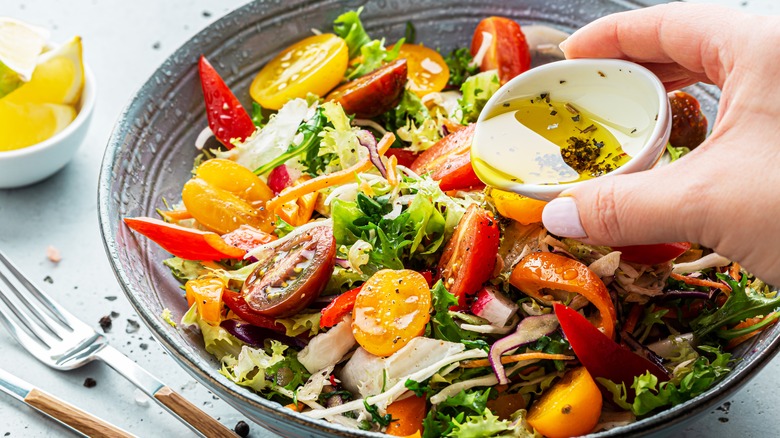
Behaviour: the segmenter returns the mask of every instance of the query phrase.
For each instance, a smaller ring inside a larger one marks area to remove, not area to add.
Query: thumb
[[[686,166],[684,161],[639,173],[596,178],[566,191],[547,205],[543,212],[543,222],[548,231],[558,236],[576,238],[588,243],[611,246],[660,243],[680,241],[696,241],[707,217],[706,210],[705,189],[692,174],[693,168]]]

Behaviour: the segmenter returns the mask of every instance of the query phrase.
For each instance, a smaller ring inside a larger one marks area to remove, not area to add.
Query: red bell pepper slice
[[[244,250],[227,244],[218,234],[184,227],[153,218],[139,217],[137,218],[124,218],[124,222],[133,230],[145,236],[173,255],[188,260],[205,260],[240,259],[246,254]]]
[[[229,149],[233,148],[232,139],[243,141],[254,133],[256,128],[247,112],[236,97],[231,91],[217,72],[204,56],[200,56],[199,71],[205,101],[206,111],[209,126],[218,141],[219,141]]]
[[[344,293],[335,298],[329,305],[322,309],[321,313],[320,326],[322,328],[332,327],[340,322],[342,318],[353,310],[357,296],[362,288],[362,286],[360,286]]]
[[[635,377],[642,375],[649,371],[658,378],[661,382],[669,380],[669,376],[663,368],[613,341],[594,326],[584,317],[571,308],[555,303],[554,310],[564,334],[579,360],[593,378],[605,378],[618,384],[623,383],[628,387],[632,385]]]
[[[653,265],[668,262],[680,256],[691,248],[690,242],[676,242],[674,243],[653,244],[647,245],[619,246],[612,247],[613,250],[622,252],[621,259],[630,262],[649,265]]]
[[[272,330],[283,333],[286,332],[285,326],[279,323],[273,318],[258,314],[250,307],[239,293],[226,289],[223,292],[222,299],[226,306],[236,315],[246,322],[255,326]]]

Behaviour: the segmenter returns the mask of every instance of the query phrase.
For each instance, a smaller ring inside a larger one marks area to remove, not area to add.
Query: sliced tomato
[[[417,272],[409,270],[393,270],[385,269],[377,272],[365,282],[357,296],[353,313],[352,330],[356,340],[366,351],[377,356],[388,356],[399,350],[414,338],[423,334],[430,317],[431,294],[427,283],[423,276]]]
[[[676,242],[674,243],[655,244],[645,245],[621,246],[612,247],[613,250],[622,252],[621,259],[630,262],[651,265],[663,263],[673,260],[689,250],[692,245],[688,242]]]
[[[244,321],[252,325],[277,331],[283,333],[287,332],[285,328],[282,324],[277,323],[273,318],[256,313],[242,297],[239,293],[224,289],[222,299],[224,303],[233,313]]]
[[[256,313],[266,316],[283,317],[297,313],[318,297],[326,285],[334,269],[336,249],[336,244],[331,227],[326,226],[318,226],[301,233],[284,243],[258,257],[258,265],[244,283],[241,293],[243,298]]]
[[[353,114],[360,118],[372,118],[382,114],[395,107],[400,102],[407,79],[407,62],[403,59],[398,59],[364,76],[349,82],[335,89],[325,99],[339,102],[347,114]]]
[[[406,149],[400,148],[390,148],[385,154],[386,158],[387,157],[395,156],[397,160],[398,164],[406,167],[410,167],[419,156],[421,154]]]
[[[340,322],[344,316],[352,312],[355,304],[356,298],[362,287],[360,286],[344,293],[335,298],[329,305],[322,309],[321,313],[320,326],[322,328],[332,327]]]
[[[453,131],[421,154],[411,165],[411,170],[419,174],[429,173],[432,179],[439,181],[440,188],[444,191],[481,188],[485,186],[475,173],[471,164],[470,151],[476,124],[470,124]]]
[[[398,58],[407,60],[408,71],[408,89],[421,97],[432,92],[439,92],[445,87],[449,79],[449,68],[441,55],[436,51],[418,44],[403,44],[400,49]]]
[[[498,251],[500,234],[498,225],[492,213],[476,205],[471,205],[459,222],[451,238],[445,247],[438,265],[439,272],[446,288],[451,293],[458,299],[459,307],[466,307],[466,297],[479,291],[483,283],[490,279],[495,266]]]
[[[344,40],[333,34],[322,34],[306,38],[285,49],[261,69],[254,79],[250,87],[250,94],[255,101],[266,108],[278,110],[292,98],[305,98],[309,92],[322,97],[340,83],[346,71],[348,63],[348,47]]]
[[[222,236],[223,240],[228,244],[244,250],[249,251],[261,245],[268,243],[277,239],[276,235],[259,230],[247,225],[242,225],[237,229]]]
[[[231,140],[243,141],[254,133],[256,128],[247,112],[217,72],[204,56],[200,56],[199,71],[209,126],[215,137],[219,141],[229,149],[234,147]]]
[[[502,85],[516,76],[530,69],[531,59],[528,44],[519,24],[508,18],[494,16],[481,20],[474,33],[471,46],[471,55],[476,57],[485,38],[485,34],[489,34],[491,41],[480,65],[480,71],[497,70]]]

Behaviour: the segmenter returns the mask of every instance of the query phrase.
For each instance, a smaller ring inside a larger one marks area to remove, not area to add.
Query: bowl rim
[[[97,86],[96,79],[91,69],[85,62],[84,64],[84,85],[82,91],[82,96],[78,108],[78,113],[72,122],[64,129],[53,136],[41,142],[18,149],[7,151],[0,151],[0,161],[10,159],[31,155],[53,148],[60,144],[66,138],[70,136],[75,132],[88,120],[94,109],[96,101],[97,91]]]
[[[591,58],[578,58],[557,61],[538,66],[523,73],[512,79],[502,86],[485,104],[485,109],[494,108],[506,99],[508,91],[502,94],[501,88],[511,89],[521,83],[535,77],[549,75],[553,72],[577,68],[606,67],[624,68],[630,72],[634,71],[641,74],[632,77],[641,77],[646,83],[651,84],[655,95],[658,99],[657,115],[653,122],[653,130],[638,153],[623,165],[600,178],[639,172],[652,168],[659,161],[670,134],[672,121],[671,110],[664,85],[656,75],[644,66],[633,62],[621,59]],[[534,184],[522,183],[504,184],[500,189],[507,190],[538,199],[550,200],[562,192],[594,180],[585,180],[574,182],[555,184]],[[477,128],[480,123],[488,118],[489,111],[483,110],[477,120]],[[657,155],[656,160],[646,161],[647,156]],[[641,163],[649,163],[647,168],[641,167]]]
[[[108,141],[101,165],[98,186],[98,205],[99,227],[105,250],[112,268],[120,286],[131,305],[150,330],[152,334],[170,354],[179,366],[222,398],[229,404],[256,421],[240,403],[248,404],[252,410],[258,410],[294,423],[298,426],[331,434],[337,433],[343,436],[366,437],[382,437],[386,434],[352,429],[338,424],[317,420],[285,408],[280,404],[266,399],[250,390],[229,381],[214,368],[203,369],[203,360],[184,349],[186,339],[173,339],[167,332],[170,327],[142,303],[129,282],[129,277],[119,259],[119,246],[112,229],[113,224],[119,229],[122,225],[114,223],[110,213],[112,202],[111,186],[114,166],[122,143],[132,125],[127,117],[143,103],[142,97],[149,88],[153,87],[155,78],[165,77],[163,70],[179,56],[187,53],[185,49],[203,34],[243,14],[251,12],[252,3],[248,3],[230,12],[195,34],[170,55],[136,91],[119,114]],[[684,422],[692,414],[703,412],[720,400],[729,396],[746,383],[780,351],[780,332],[766,341],[766,347],[751,357],[751,362],[738,373],[733,371],[706,392],[686,402],[625,426],[593,433],[587,436],[602,438],[627,435],[634,436],[670,430],[671,426]],[[612,0],[629,8],[648,5],[630,0]],[[720,92],[706,85],[702,91],[718,98]],[[273,427],[261,422],[265,428]]]

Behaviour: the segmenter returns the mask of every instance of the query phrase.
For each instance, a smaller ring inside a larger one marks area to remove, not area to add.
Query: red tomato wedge
[[[499,244],[500,233],[497,222],[490,212],[475,205],[471,205],[459,222],[451,238],[444,249],[438,267],[440,275],[447,290],[458,299],[459,307],[466,307],[466,296],[474,294],[480,290],[483,283],[490,279],[494,270]]]
[[[563,331],[578,359],[588,371],[593,378],[605,378],[619,384],[624,383],[628,389],[634,381],[634,377],[639,376],[649,371],[662,382],[670,379],[666,371],[660,366],[618,344],[596,328],[583,316],[572,309],[561,304],[555,303],[554,310]]]
[[[440,140],[425,151],[411,164],[411,170],[419,174],[429,173],[432,179],[439,181],[440,188],[444,191],[483,188],[484,184],[478,178],[471,165],[470,151],[476,125],[470,124],[454,131]]]
[[[630,262],[651,265],[663,263],[673,260],[689,250],[692,245],[688,242],[676,242],[674,243],[655,244],[645,245],[621,246],[612,247],[613,250],[622,252],[621,259]]]
[[[327,283],[334,269],[336,249],[336,242],[331,228],[327,226],[318,226],[305,231],[258,257],[258,265],[245,281],[240,294],[255,313],[271,317],[283,317],[295,314],[304,308],[320,294]]]
[[[359,286],[344,293],[335,298],[329,305],[322,309],[321,313],[320,326],[322,328],[332,327],[339,323],[345,315],[351,313],[354,307],[357,296],[363,286]]]
[[[480,65],[480,70],[485,71],[497,69],[499,76],[502,85],[516,76],[530,69],[531,59],[528,44],[519,24],[508,18],[494,16],[482,20],[474,31],[471,47],[471,56],[476,56],[482,44],[486,34],[490,35],[491,41],[488,49]]]
[[[421,154],[406,149],[400,148],[389,148],[385,154],[386,158],[387,157],[395,156],[399,165],[410,167],[419,156]]]
[[[222,299],[226,306],[236,315],[249,324],[264,328],[273,330],[284,333],[286,330],[284,326],[276,322],[274,318],[261,315],[255,312],[238,293],[225,289],[222,295]]]
[[[326,100],[339,102],[347,114],[353,114],[360,118],[373,118],[390,110],[400,102],[407,79],[407,63],[405,59],[398,59],[366,75],[342,85],[327,95]]]
[[[199,63],[199,70],[209,126],[218,141],[230,149],[234,147],[230,140],[236,139],[242,141],[253,134],[256,128],[247,112],[236,97],[227,86],[221,77],[205,57],[201,55]]]
[[[228,244],[216,233],[192,229],[169,223],[154,218],[137,217],[139,218],[124,218],[124,222],[132,229],[150,239],[175,256],[188,260],[202,260],[241,259],[247,251]]]

